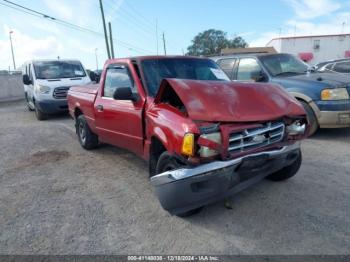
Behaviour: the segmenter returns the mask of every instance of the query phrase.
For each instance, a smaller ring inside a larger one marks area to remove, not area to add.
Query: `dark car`
[[[320,63],[317,64],[313,67],[319,72],[327,72],[342,73],[346,73],[350,74],[350,60],[349,58],[347,59],[342,59],[327,61]]]
[[[294,56],[289,54],[240,54],[238,55],[212,58],[224,70],[231,80],[235,81],[254,82],[267,82],[276,83],[282,86],[291,94],[300,101],[308,115],[308,119],[311,125],[310,131],[310,135],[314,133],[319,128],[327,128],[350,127],[350,101],[349,97],[350,89],[350,78],[344,74],[336,74],[332,73],[311,71],[308,65]]]

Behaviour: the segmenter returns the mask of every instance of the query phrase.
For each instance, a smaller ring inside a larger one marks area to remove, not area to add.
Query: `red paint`
[[[313,53],[309,53],[307,52],[305,53],[299,53],[298,55],[300,59],[304,61],[308,61],[312,60],[314,56],[313,57]]]
[[[159,92],[155,100],[156,103],[168,83],[173,88],[183,102],[191,119],[196,120],[212,122],[251,122],[272,120],[280,118],[286,115],[295,116],[304,114],[304,110],[300,107],[300,103],[277,85],[262,83],[244,83],[220,81],[202,81],[194,80],[166,79],[162,84]]]
[[[345,57],[348,58],[350,57],[350,50],[346,50],[348,51],[345,51]]]
[[[73,118],[79,111],[84,114],[92,131],[98,135],[100,141],[124,148],[134,152],[147,160],[149,156],[152,138],[157,138],[169,152],[180,155],[183,136],[187,133],[194,133],[198,139],[200,133],[199,127],[219,122],[223,138],[222,158],[226,157],[228,139],[229,133],[249,127],[258,125],[263,122],[279,119],[289,119],[297,117],[305,117],[305,112],[298,102],[279,86],[268,84],[251,83],[247,84],[228,82],[169,79],[164,80],[156,98],[148,96],[133,63],[146,59],[154,59],[158,57],[141,57],[133,59],[116,59],[107,61],[102,74],[100,84],[86,87],[73,87],[69,90],[68,97],[69,111]],[[107,66],[116,63],[122,63],[128,67],[135,82],[139,97],[138,102],[116,100],[103,97],[103,89]],[[159,102],[163,92],[169,86],[174,90],[184,104],[188,113],[184,113],[168,104]],[[211,146],[216,146],[208,141],[200,141]],[[98,109],[98,105],[103,105],[103,111]],[[289,141],[284,142],[273,146],[277,147]]]

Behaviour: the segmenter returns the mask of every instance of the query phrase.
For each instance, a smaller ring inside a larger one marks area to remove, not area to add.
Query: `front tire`
[[[35,110],[35,115],[37,119],[37,120],[42,121],[47,119],[48,118],[47,114],[43,113],[35,104],[34,112]]]
[[[268,180],[275,181],[281,181],[286,180],[296,175],[300,168],[302,161],[302,155],[301,151],[299,151],[299,155],[298,157],[291,165],[287,166],[280,170],[266,177]]]
[[[88,125],[84,115],[80,115],[77,119],[76,124],[76,129],[79,141],[81,145],[84,149],[89,150],[96,148],[98,145],[98,136],[92,132]]]
[[[170,152],[164,151],[160,156],[157,163],[156,170],[156,174],[159,174],[168,171],[174,170],[182,167],[183,165],[182,163],[169,153]],[[188,217],[198,213],[203,209],[203,205],[202,207],[196,208],[183,213],[176,214],[176,216],[181,217]]]
[[[300,102],[307,114],[307,119],[310,125],[309,136],[311,136],[317,131],[319,126],[317,118],[313,110],[308,103],[304,102],[305,101],[300,101]]]

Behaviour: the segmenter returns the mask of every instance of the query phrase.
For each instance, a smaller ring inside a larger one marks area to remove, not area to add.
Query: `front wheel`
[[[299,151],[299,155],[297,158],[291,165],[287,166],[280,170],[266,177],[268,180],[275,181],[281,181],[286,180],[296,175],[300,168],[302,161],[302,155],[301,151]]]
[[[76,121],[76,129],[79,141],[81,145],[84,149],[90,150],[96,148],[98,145],[98,139],[97,135],[93,133],[89,127],[85,118],[84,115],[79,115]]]
[[[39,121],[46,120],[48,118],[47,114],[43,113],[35,104],[34,112],[35,110],[35,115],[38,121],[39,119]]]
[[[176,158],[166,151],[165,150],[160,156],[157,163],[156,170],[156,174],[159,174],[168,171],[174,170],[182,167],[184,165],[178,161]],[[176,216],[181,217],[186,217],[191,216],[200,212],[203,208],[204,207],[200,207],[192,210],[187,211],[187,212],[176,214]]]
[[[305,101],[300,101],[300,102],[307,114],[307,119],[309,123],[310,127],[309,136],[313,135],[318,129],[319,125],[318,124],[317,118],[313,110],[308,103],[304,102]]]

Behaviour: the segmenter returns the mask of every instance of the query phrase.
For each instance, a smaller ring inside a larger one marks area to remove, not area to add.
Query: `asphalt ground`
[[[321,130],[311,138],[302,143],[303,163],[298,175],[285,182],[264,181],[230,198],[233,209],[227,209],[222,201],[208,206],[199,214],[185,219],[170,215],[162,209],[149,182],[146,162],[128,151],[105,145],[93,151],[86,151],[81,148],[75,134],[73,121],[66,115],[57,116],[41,122],[36,120],[33,112],[27,111],[23,102],[0,103],[0,254],[280,254],[350,254],[350,129]]]

